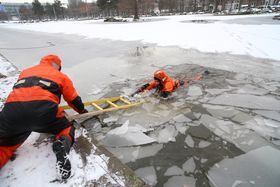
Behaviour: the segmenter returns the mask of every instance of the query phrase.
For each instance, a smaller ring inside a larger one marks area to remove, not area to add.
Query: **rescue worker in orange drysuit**
[[[67,76],[61,72],[61,59],[55,55],[47,55],[41,59],[39,64],[24,70],[20,73],[19,77],[7,99],[3,109],[0,113],[0,169],[6,164],[13,154],[14,151],[27,139],[31,132],[48,133],[54,134],[56,139],[52,146],[57,159],[56,165],[58,173],[62,179],[67,179],[71,174],[71,165],[68,156],[71,147],[74,141],[74,129],[73,124],[66,119],[63,109],[58,107],[62,94],[66,102],[76,111],[81,114],[87,112],[81,99],[78,95],[71,80]]]
[[[140,93],[146,90],[156,89],[155,92],[158,95],[164,98],[166,98],[174,91],[179,87],[184,85],[185,83],[184,81],[178,80],[172,80],[165,72],[161,70],[157,70],[154,74],[154,80],[144,85],[133,94],[132,95],[132,96],[136,94]]]

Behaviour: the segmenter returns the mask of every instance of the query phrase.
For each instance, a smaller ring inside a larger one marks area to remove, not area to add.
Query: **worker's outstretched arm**
[[[62,89],[62,93],[65,101],[67,102],[69,106],[75,110],[77,112],[81,114],[83,113],[87,113],[88,112],[84,107],[84,105],[80,96],[79,97],[75,89],[72,82],[65,74],[64,83]]]
[[[151,82],[144,85],[140,87],[137,91],[130,95],[132,96],[132,97],[136,94],[140,93],[146,90],[150,90],[156,87],[157,84],[156,81],[151,81]]]

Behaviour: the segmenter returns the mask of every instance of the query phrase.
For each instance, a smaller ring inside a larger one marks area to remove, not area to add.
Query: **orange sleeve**
[[[148,88],[147,86],[145,90],[150,90],[154,88],[156,88],[156,87],[158,83],[157,82],[153,80],[153,81],[150,82]]]
[[[74,87],[72,82],[68,77],[67,75],[64,75],[64,78],[62,88],[62,93],[63,97],[66,102],[70,102],[74,100],[78,95],[75,88]]]

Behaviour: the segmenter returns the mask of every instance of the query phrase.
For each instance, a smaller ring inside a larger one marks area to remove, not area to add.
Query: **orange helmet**
[[[58,65],[61,70],[61,60],[57,55],[49,54],[51,55],[47,55],[42,58],[40,62],[42,64],[48,64],[52,65],[52,63],[54,63]]]
[[[158,70],[154,72],[154,79],[161,80],[159,81],[164,81],[167,76],[165,72],[161,70]]]

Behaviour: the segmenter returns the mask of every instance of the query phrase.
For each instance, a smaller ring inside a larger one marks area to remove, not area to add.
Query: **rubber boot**
[[[71,140],[64,136],[61,136],[60,138],[56,140],[53,144],[53,151],[55,154],[57,159],[56,164],[57,173],[62,180],[65,180],[69,178],[71,174],[71,164],[69,158],[69,153],[71,146]]]

